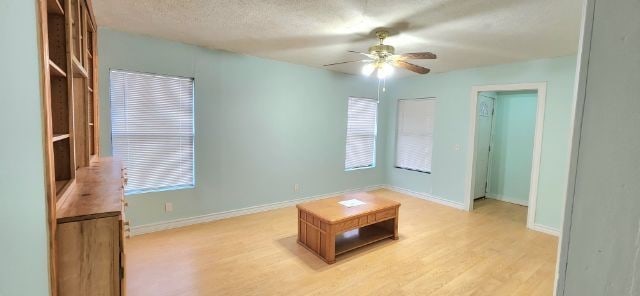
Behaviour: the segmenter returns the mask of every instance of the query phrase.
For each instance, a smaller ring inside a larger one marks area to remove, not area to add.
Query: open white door
[[[486,196],[488,173],[489,159],[494,109],[495,97],[495,93],[483,93],[478,94],[476,133],[476,148],[477,152],[475,177],[474,199]]]

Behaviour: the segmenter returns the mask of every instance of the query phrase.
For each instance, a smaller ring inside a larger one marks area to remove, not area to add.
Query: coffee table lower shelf
[[[357,229],[354,229],[337,235],[335,241],[335,255],[339,255],[366,245],[374,243],[385,239],[394,237],[394,233],[388,230],[374,224]]]

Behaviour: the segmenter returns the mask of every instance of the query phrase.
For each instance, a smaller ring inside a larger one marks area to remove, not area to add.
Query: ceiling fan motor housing
[[[382,44],[376,44],[378,45],[371,46],[369,49],[369,53],[373,55],[377,56],[381,58],[385,58],[394,54],[395,54],[395,49],[393,46]]]

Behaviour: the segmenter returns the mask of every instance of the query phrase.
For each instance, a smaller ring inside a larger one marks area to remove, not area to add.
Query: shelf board
[[[89,123],[89,126],[94,126],[94,123]]]
[[[53,14],[64,15],[64,11],[62,6],[58,0],[47,0],[47,12],[51,14]]]
[[[57,65],[51,60],[49,60],[50,75],[52,75],[58,77],[66,77],[66,73]]]
[[[89,87],[88,88],[89,92],[93,93],[93,88]]]
[[[78,59],[74,56],[72,58],[73,69],[74,77],[82,77],[86,78],[88,77],[88,73],[84,67],[82,65]]]
[[[52,138],[52,142],[56,142],[61,140],[69,138],[71,136],[68,134],[54,134]]]
[[[336,236],[335,245],[335,254],[338,255],[349,251],[384,239],[393,237],[393,232],[389,230],[379,227],[374,224],[357,229],[345,232]]]
[[[56,193],[57,195],[61,195],[67,188],[70,183],[71,180],[56,180],[55,183],[56,189]]]

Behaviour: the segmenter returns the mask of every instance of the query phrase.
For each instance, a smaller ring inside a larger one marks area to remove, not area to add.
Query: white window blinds
[[[194,79],[111,70],[110,75],[110,90],[113,155],[122,159],[127,168],[129,181],[126,190],[126,194],[194,187]]]
[[[431,171],[433,144],[434,117],[435,111],[435,99],[414,99],[410,100],[398,100],[398,112],[396,154],[396,167],[406,169],[430,173]]]
[[[372,99],[364,98],[358,98],[350,97],[348,100],[348,115],[347,126],[346,147],[345,170],[371,167],[375,167],[375,147],[377,127],[377,101]]]

